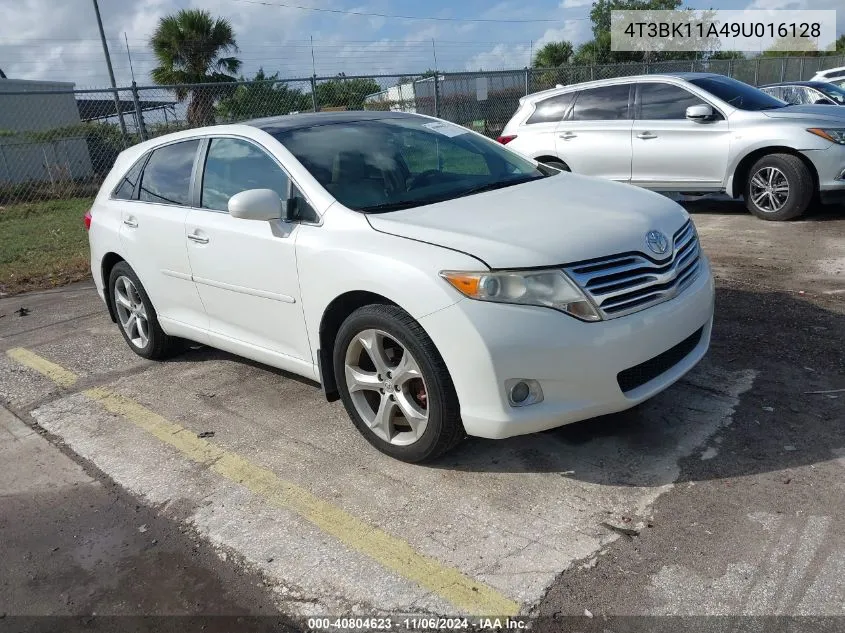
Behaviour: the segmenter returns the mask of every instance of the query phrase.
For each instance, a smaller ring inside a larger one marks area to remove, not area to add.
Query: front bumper
[[[550,309],[480,302],[467,299],[421,319],[421,324],[432,338],[448,367],[459,398],[463,423],[468,434],[488,438],[502,438],[535,432],[632,407],[665,389],[679,379],[703,357],[709,345],[713,318],[714,284],[708,260],[702,258],[702,269],[692,285],[671,300],[625,317],[594,323],[586,323]],[[617,378],[620,372],[641,364],[685,341],[699,329],[702,335],[692,349],[659,375],[624,393]],[[508,402],[504,386],[506,380],[516,378],[538,380],[543,390],[543,401],[529,406],[513,407]]]
[[[832,144],[827,149],[802,152],[813,164],[818,175],[819,189],[823,201],[833,200],[845,194],[845,146]]]

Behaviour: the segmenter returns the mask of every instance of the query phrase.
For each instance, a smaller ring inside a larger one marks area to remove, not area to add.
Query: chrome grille
[[[605,319],[620,317],[646,308],[670,299],[678,294],[696,278],[700,269],[700,249],[692,221],[688,220],[683,227],[674,234],[671,257],[662,261],[657,261],[642,253],[633,252],[580,262],[566,266],[565,271],[588,295],[598,307]]]

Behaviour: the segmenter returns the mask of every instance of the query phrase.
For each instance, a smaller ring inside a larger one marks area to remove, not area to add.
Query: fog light
[[[506,381],[505,386],[508,398],[509,404],[515,407],[521,407],[537,403],[543,401],[543,394],[539,382],[535,380],[518,378]]]
[[[510,393],[511,399],[515,404],[521,404],[530,396],[530,387],[524,382],[520,381],[513,386]]]

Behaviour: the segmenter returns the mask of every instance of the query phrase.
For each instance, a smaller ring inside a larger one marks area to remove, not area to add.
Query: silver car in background
[[[801,216],[816,197],[827,203],[845,200],[845,112],[823,105],[793,106],[733,78],[707,73],[681,73],[617,78],[562,87],[522,97],[519,108],[504,129],[498,141],[534,159],[560,169],[625,182],[658,191],[689,193],[724,192],[733,197],[744,197],[748,211],[766,220],[785,220]]]
[[[760,86],[761,90],[792,105],[832,105],[845,106],[845,89],[832,83],[819,81],[809,81],[805,82],[784,82]]]

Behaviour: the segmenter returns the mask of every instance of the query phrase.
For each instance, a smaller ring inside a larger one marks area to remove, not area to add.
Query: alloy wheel
[[[421,438],[428,426],[429,414],[427,388],[418,363],[409,350],[387,332],[375,329],[368,329],[360,332],[351,340],[346,350],[344,368],[347,388],[357,412],[374,434],[384,441],[401,446],[412,444]]]
[[[146,309],[137,288],[132,280],[126,276],[120,276],[115,280],[114,289],[115,304],[121,326],[132,344],[140,349],[146,348],[149,340],[149,321]]]
[[[789,196],[790,189],[787,177],[781,170],[775,167],[768,166],[760,169],[752,177],[750,183],[750,194],[753,202],[762,212],[773,213],[780,211],[786,203]]]

